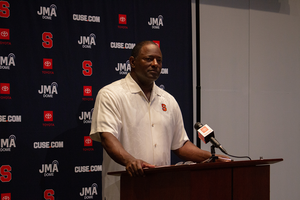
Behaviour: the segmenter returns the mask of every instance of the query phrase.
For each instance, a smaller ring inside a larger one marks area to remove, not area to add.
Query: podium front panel
[[[269,200],[270,198],[270,167],[271,166],[268,165],[264,166],[243,167],[239,168],[233,168],[233,200],[254,200],[252,199],[259,200]]]
[[[219,169],[210,169],[204,170],[192,171],[191,176],[191,200],[213,200],[217,199],[224,200],[232,200],[232,169],[230,168],[221,169],[223,168]]]
[[[121,200],[147,200],[151,199],[160,200],[160,199],[165,200],[177,200],[190,199],[190,188],[191,184],[190,179],[190,171],[180,171],[175,174],[172,172],[161,173],[153,174],[149,174],[144,177],[130,177],[128,174],[122,175],[121,182]]]
[[[145,169],[146,177],[130,177],[125,171],[119,172],[111,172],[108,174],[112,175],[121,176],[121,200],[149,200],[147,199],[164,200],[219,200],[270,200],[270,164],[272,164],[283,161],[283,159],[269,159],[267,160],[239,161],[224,163],[210,163],[190,165],[174,166],[169,166],[151,169]]]

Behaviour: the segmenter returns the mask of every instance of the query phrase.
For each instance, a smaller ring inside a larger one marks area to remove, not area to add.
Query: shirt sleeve
[[[96,99],[94,109],[92,116],[92,121],[90,135],[91,139],[96,141],[101,142],[100,134],[98,133],[104,132],[108,132],[112,134],[117,138],[120,136],[118,134],[120,131],[122,123],[120,119],[120,105],[118,104],[118,100],[116,96],[113,92],[110,91],[105,89],[101,89],[98,93]]]
[[[174,150],[181,148],[189,139],[187,135],[186,131],[184,127],[183,119],[181,111],[179,106],[176,100],[174,98],[174,110],[173,114],[174,118],[174,127],[175,125],[174,131],[174,135],[173,137],[171,149]]]

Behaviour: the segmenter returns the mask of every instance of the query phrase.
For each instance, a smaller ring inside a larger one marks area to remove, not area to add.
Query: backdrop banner
[[[41,1],[34,0],[1,0],[0,5],[0,138],[1,142],[0,151],[0,191],[1,199],[19,200],[24,199],[101,199],[102,145],[91,140],[89,135],[94,102],[98,91],[104,86],[112,82],[125,77],[130,71],[129,57],[135,44],[144,40],[151,40],[159,45],[163,54],[163,66],[162,73],[156,84],[174,96],[178,102],[182,111],[186,130],[192,141],[193,129],[191,19],[191,2],[183,0],[169,1],[147,0],[143,1],[133,0],[48,0]],[[172,154],[172,165],[180,159]]]

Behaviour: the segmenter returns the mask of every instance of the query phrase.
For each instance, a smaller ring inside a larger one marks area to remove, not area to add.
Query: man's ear
[[[135,58],[132,56],[131,55],[129,59],[131,67],[131,68],[135,68]]]

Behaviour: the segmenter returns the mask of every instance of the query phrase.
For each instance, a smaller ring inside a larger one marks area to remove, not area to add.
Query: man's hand
[[[215,162],[231,162],[232,161],[228,156],[222,155],[215,155],[219,158],[215,160],[217,161]]]
[[[126,170],[130,176],[134,177],[139,176],[144,176],[144,172],[143,168],[155,168],[155,166],[148,163],[142,160],[138,159],[131,159],[133,160],[129,160],[126,164]]]

